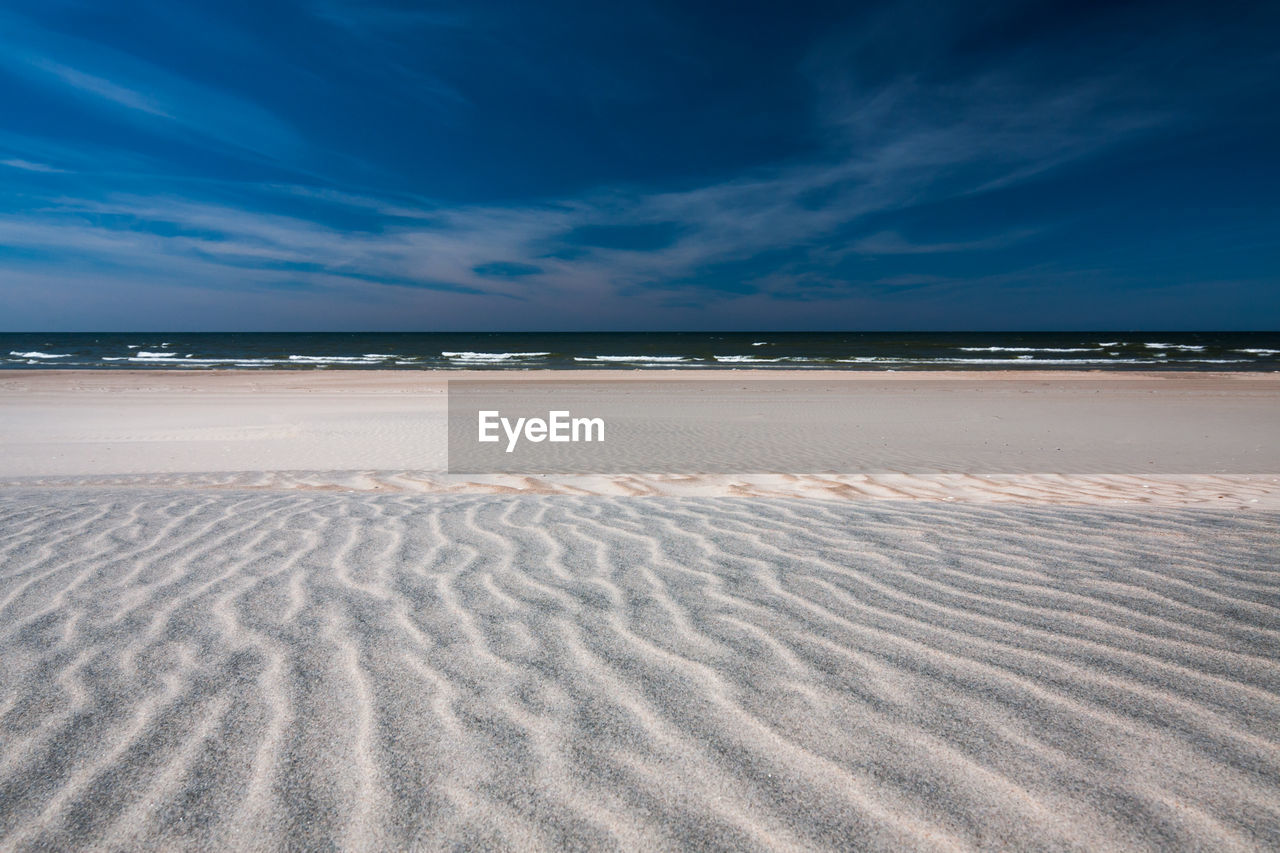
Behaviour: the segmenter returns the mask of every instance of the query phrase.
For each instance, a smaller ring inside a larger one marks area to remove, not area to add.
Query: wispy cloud
[[[42,173],[61,173],[66,171],[43,163],[30,161],[18,158],[10,158],[8,159],[0,160],[0,165],[29,172]]]
[[[31,66],[52,76],[72,88],[129,109],[171,120],[175,118],[161,108],[154,98],[101,77],[78,70],[46,58],[36,57],[29,60]]]
[[[1016,229],[976,240],[940,242],[915,242],[907,240],[899,233],[888,231],[879,232],[859,239],[853,243],[851,249],[857,253],[879,255],[907,255],[953,253],[994,250],[1005,248],[1016,244],[1034,235],[1038,229]]]
[[[176,311],[199,303],[189,292],[271,294],[255,304],[277,306],[305,298],[339,316],[351,309],[409,326],[499,315],[534,324],[554,324],[561,318],[689,317],[713,307],[723,317],[770,316],[770,304],[797,313],[807,301],[855,308],[904,292],[940,294],[964,277],[985,287],[1003,286],[1018,271],[952,272],[938,264],[1026,247],[1059,226],[1048,206],[1012,225],[996,216],[939,226],[938,210],[1018,188],[1193,119],[1224,81],[1199,80],[1196,100],[1154,97],[1150,82],[1168,58],[1140,51],[1094,70],[1076,64],[1050,74],[1020,49],[968,58],[940,77],[918,57],[948,55],[946,26],[903,26],[915,8],[903,2],[815,44],[794,74],[807,85],[812,111],[796,135],[821,141],[734,173],[675,180],[604,180],[593,187],[512,199],[490,190],[484,200],[450,198],[432,183],[452,165],[410,182],[419,154],[398,162],[327,150],[249,92],[228,89],[91,40],[57,33],[13,15],[2,19],[17,45],[0,56],[0,66],[32,86],[158,136],[248,161],[233,179],[203,168],[197,159],[176,167],[122,142],[112,151],[12,130],[0,137],[14,181],[34,185],[11,192],[0,212],[0,243],[21,251],[6,269],[30,284],[45,273],[67,287],[148,288],[149,297],[163,300],[168,281]],[[362,90],[421,133],[447,135],[453,125],[424,99],[460,114],[472,108],[470,93],[404,53],[405,33],[445,38],[474,26],[464,11],[407,11],[375,5],[318,1],[308,7],[317,27],[357,46],[362,78],[380,82]],[[887,32],[925,41],[902,44],[885,60]],[[1023,258],[1025,275],[1056,274]],[[374,133],[361,125],[343,139]],[[321,113],[316,125],[341,125]]]
[[[106,256],[162,272],[171,267],[210,283],[232,270],[238,280],[279,281],[283,269],[293,278],[325,285],[336,277],[377,287],[413,284],[555,304],[582,298],[604,303],[639,299],[658,303],[668,283],[694,281],[689,298],[701,304],[735,299],[734,291],[695,283],[699,271],[798,247],[810,261],[791,259],[786,269],[759,269],[753,288],[780,295],[813,284],[812,268],[848,251],[900,255],[988,250],[1025,238],[1028,228],[963,242],[910,243],[891,232],[878,231],[851,238],[845,235],[865,217],[974,191],[976,185],[1018,172],[1047,151],[1088,153],[1116,138],[1113,128],[1094,125],[1096,103],[1083,95],[1057,104],[1058,118],[1035,135],[1006,127],[1024,122],[1017,109],[956,123],[916,110],[914,119],[857,146],[835,147],[819,159],[679,191],[602,190],[582,196],[521,205],[442,205],[424,200],[326,188],[272,185],[257,187],[242,206],[183,198],[115,194],[99,200],[63,198],[18,221],[0,219],[0,237],[12,244]],[[266,212],[281,195],[375,216],[372,226],[358,230],[323,226],[317,217]],[[873,97],[881,109],[913,110],[908,89],[895,85]],[[981,81],[959,95],[981,103],[988,84]],[[634,288],[647,284],[664,285],[648,296]]]
[[[250,100],[192,80],[108,46],[50,31],[29,21],[0,13],[0,23],[12,42],[0,55],[0,67],[36,84],[59,88],[104,110],[115,110],[123,120],[134,121],[158,133],[181,134],[196,144],[276,159],[299,158],[307,147],[299,135],[287,124]]]
[[[337,278],[374,287],[419,285],[554,304],[571,299],[606,301],[662,299],[661,288],[648,298],[635,286],[687,281],[708,268],[799,246],[816,264],[831,258],[831,241],[865,217],[973,191],[976,186],[1012,176],[1046,154],[1089,153],[1117,138],[1113,128],[1095,123],[1097,102],[1084,94],[1055,103],[1056,120],[1032,132],[1020,110],[982,111],[990,83],[982,81],[955,95],[975,102],[962,122],[938,119],[914,107],[908,87],[895,84],[869,98],[880,109],[915,114],[889,131],[827,152],[823,158],[680,191],[604,190],[575,198],[520,205],[444,205],[361,192],[302,186],[262,186],[241,206],[182,198],[114,194],[101,200],[60,198],[35,215],[0,219],[0,236],[6,243],[93,256],[213,283],[225,277],[268,283],[287,277],[327,287]],[[1025,238],[1029,229],[963,242],[910,243],[894,233],[879,231],[851,239],[841,253],[912,254],[989,250]],[[327,227],[308,217],[266,212],[280,194],[377,216],[373,227],[361,230]],[[793,273],[801,264],[793,259],[788,270],[761,269],[753,288],[781,295],[814,282],[812,276]],[[693,284],[691,298],[700,304],[733,300],[734,292]],[[652,238],[630,246],[622,235],[640,232]]]

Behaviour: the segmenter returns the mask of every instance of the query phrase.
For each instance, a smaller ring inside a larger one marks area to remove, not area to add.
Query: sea
[[[481,369],[487,370],[674,369],[952,370],[993,369],[1165,370],[1176,371],[1280,371],[1280,332],[1129,332],[861,332],[353,333],[0,333],[0,369],[348,370]]]

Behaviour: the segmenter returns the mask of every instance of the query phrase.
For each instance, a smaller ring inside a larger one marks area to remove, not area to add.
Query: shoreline
[[[963,368],[936,370],[813,368],[626,368],[518,369],[410,368],[387,369],[365,368],[207,368],[185,369],[115,368],[95,369],[44,367],[33,369],[6,369],[0,372],[0,390],[12,380],[25,381],[38,377],[107,378],[122,382],[128,377],[268,377],[268,381],[281,382],[289,378],[319,377],[322,384],[339,384],[362,377],[370,379],[395,379],[428,378],[434,381],[479,381],[552,380],[631,381],[685,379],[712,381],[732,381],[745,379],[904,381],[941,379],[1011,381],[1023,380],[1130,381],[1149,380],[1172,381],[1202,379],[1273,382],[1280,384],[1280,371],[1208,370],[1169,369],[1157,370],[1079,369],[985,369]]]

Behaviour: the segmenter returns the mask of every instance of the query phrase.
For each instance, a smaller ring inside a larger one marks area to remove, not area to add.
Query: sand
[[[556,390],[557,406],[597,398],[628,401],[633,416],[661,422],[664,406],[676,421],[664,436],[668,450],[629,460],[626,441],[607,444],[625,476],[687,473],[689,455],[714,463],[717,453],[758,466],[730,465],[726,470],[745,475],[829,473],[877,477],[1011,474],[1189,476],[1249,477],[1280,474],[1280,374],[992,372],[910,373],[736,370],[732,371],[573,371],[574,391]],[[410,472],[428,477],[448,471],[446,381],[468,379],[517,388],[533,399],[564,380],[566,371],[483,372],[465,371],[215,371],[5,371],[0,379],[0,478],[279,471]],[[745,455],[717,441],[717,426],[759,418],[764,403],[742,387],[758,379],[786,380],[786,407],[802,414]],[[679,398],[714,398],[714,417],[691,424]],[[600,487],[589,477],[580,485],[589,491]]]
[[[1187,445],[1181,468],[993,472],[943,428],[934,429],[931,466],[835,475],[449,476],[429,432],[444,428],[438,375],[273,374],[57,374],[0,376],[0,849],[769,849],[1274,849],[1280,846],[1280,477],[1270,444],[1242,454],[1215,438]],[[1046,381],[1053,395],[1100,396],[1108,413],[1131,410],[1182,414],[1165,435],[1219,417],[1237,439],[1273,424],[1280,382],[1269,376],[961,376],[868,378],[866,403],[888,418],[901,388],[930,388],[930,404],[963,410],[969,395]],[[880,458],[900,462],[921,449],[921,431]],[[1024,394],[1028,419],[1053,411],[1051,397]]]

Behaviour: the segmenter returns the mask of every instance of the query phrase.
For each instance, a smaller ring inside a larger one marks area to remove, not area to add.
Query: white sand
[[[837,475],[450,476],[442,472],[443,388],[438,374],[204,374],[0,373],[0,850],[541,849],[922,849],[1251,850],[1280,848],[1280,465],[1268,434],[1280,408],[1280,378],[1272,376],[863,376],[870,415],[890,423],[906,395],[927,392],[893,442],[861,445],[878,470]],[[1093,468],[992,471],[962,417],[919,422],[920,409],[963,415],[979,395],[1002,397],[1030,431],[1076,399],[1111,429],[1156,436],[1130,466],[1083,441],[1073,460]],[[1178,454],[1153,473],[1149,449]],[[725,406],[740,405],[722,376]]]
[[[811,471],[785,465],[802,442],[809,457],[856,459],[859,463],[832,482],[855,485],[850,494],[932,498],[953,485],[956,499],[1020,492],[1006,474],[1033,474],[1028,492],[1088,495],[1100,491],[1086,478],[1117,477],[1102,491],[1118,500],[1148,500],[1151,485],[1182,482],[1195,503],[1211,492],[1235,503],[1267,502],[1280,473],[1280,374],[881,373],[749,371],[659,371],[715,399],[725,421],[750,419],[757,405],[739,388],[746,379],[793,377],[799,404],[823,411],[824,424],[795,423],[766,449],[777,471]],[[455,491],[467,484],[524,488],[522,479],[441,477],[447,466],[445,379],[464,377],[511,384],[512,373],[355,371],[261,372],[9,371],[0,376],[0,479],[245,472],[244,484],[262,485],[261,472],[353,472],[387,483],[404,473],[421,489],[431,483]],[[626,469],[626,477],[544,478],[570,492],[607,493],[832,495],[828,483],[807,478],[798,486],[750,472],[738,477],[707,476],[695,483],[646,475],[675,470],[647,457],[648,470]],[[670,386],[655,386],[655,372],[574,371],[573,378],[591,382],[576,397],[610,394],[621,384],[633,388],[638,411],[660,402]],[[709,453],[715,450],[714,423],[674,433],[672,443]],[[546,380],[564,380],[563,370],[518,373],[519,382],[536,391]],[[344,475],[332,483],[346,488],[358,479]]]
[[[1280,531],[1275,514],[960,506],[739,499],[658,499],[11,489],[0,492],[0,613],[0,844],[7,849],[491,848],[1262,849],[1280,845]]]

